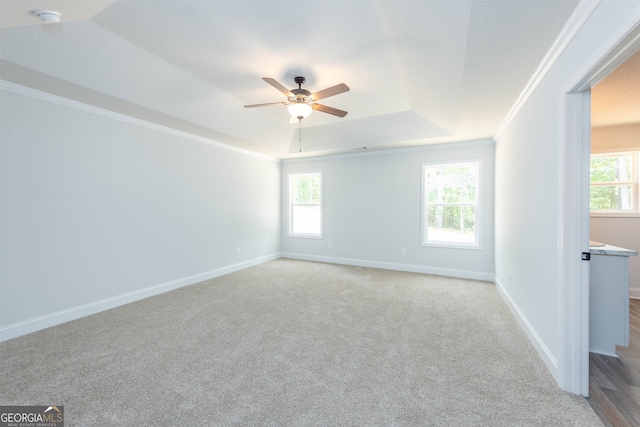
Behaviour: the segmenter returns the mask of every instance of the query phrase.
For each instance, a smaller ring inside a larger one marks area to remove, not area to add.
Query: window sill
[[[315,239],[319,239],[319,240],[323,239],[323,236],[321,235],[300,234],[299,234],[288,234],[288,237],[292,238],[296,238]]]
[[[423,247],[443,248],[456,249],[482,250],[482,246],[469,244],[470,245],[450,243],[442,242],[444,243],[430,242],[421,243]]]
[[[626,213],[618,212],[590,212],[590,217],[595,218],[601,217],[622,218],[640,218],[640,213],[638,212],[624,212]]]

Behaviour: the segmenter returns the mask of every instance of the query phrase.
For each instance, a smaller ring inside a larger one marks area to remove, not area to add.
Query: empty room
[[[640,331],[636,302],[640,295],[638,256],[640,248],[638,164],[640,141],[640,3],[632,0],[278,1],[0,0],[0,425],[38,420],[66,425],[639,425],[638,368]],[[601,334],[615,342],[598,347]]]

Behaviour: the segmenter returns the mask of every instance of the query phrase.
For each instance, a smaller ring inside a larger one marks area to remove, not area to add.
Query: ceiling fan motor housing
[[[305,98],[310,96],[311,94],[311,92],[307,90],[303,89],[294,89],[290,91],[293,94],[298,98]]]

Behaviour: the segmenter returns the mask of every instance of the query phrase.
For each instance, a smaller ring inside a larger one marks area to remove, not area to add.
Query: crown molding
[[[599,4],[601,0],[581,0],[553,44],[547,52],[537,69],[527,83],[514,104],[509,111],[507,115],[494,134],[493,139],[497,141],[506,128],[510,123],[551,68],[570,43]]]
[[[409,153],[429,151],[440,150],[447,150],[474,147],[480,146],[495,145],[495,140],[488,138],[484,139],[456,142],[446,142],[440,143],[390,149],[383,149],[367,151],[360,151],[345,153],[303,157],[302,158],[282,159],[281,163],[287,163],[306,162],[346,158],[363,157]]]
[[[57,105],[129,124],[170,135],[213,146],[219,148],[240,153],[251,156],[260,158],[278,163],[282,162],[278,159],[248,150],[236,147],[214,140],[197,135],[158,124],[101,108],[35,89],[0,79],[0,90],[46,102]]]

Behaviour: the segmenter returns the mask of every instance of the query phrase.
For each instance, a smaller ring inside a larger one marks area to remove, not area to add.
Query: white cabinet
[[[616,345],[629,346],[629,256],[638,256],[637,252],[608,245],[590,248],[591,255],[590,268],[590,306],[589,320],[590,318],[589,351],[596,353],[617,357],[616,352]]]

